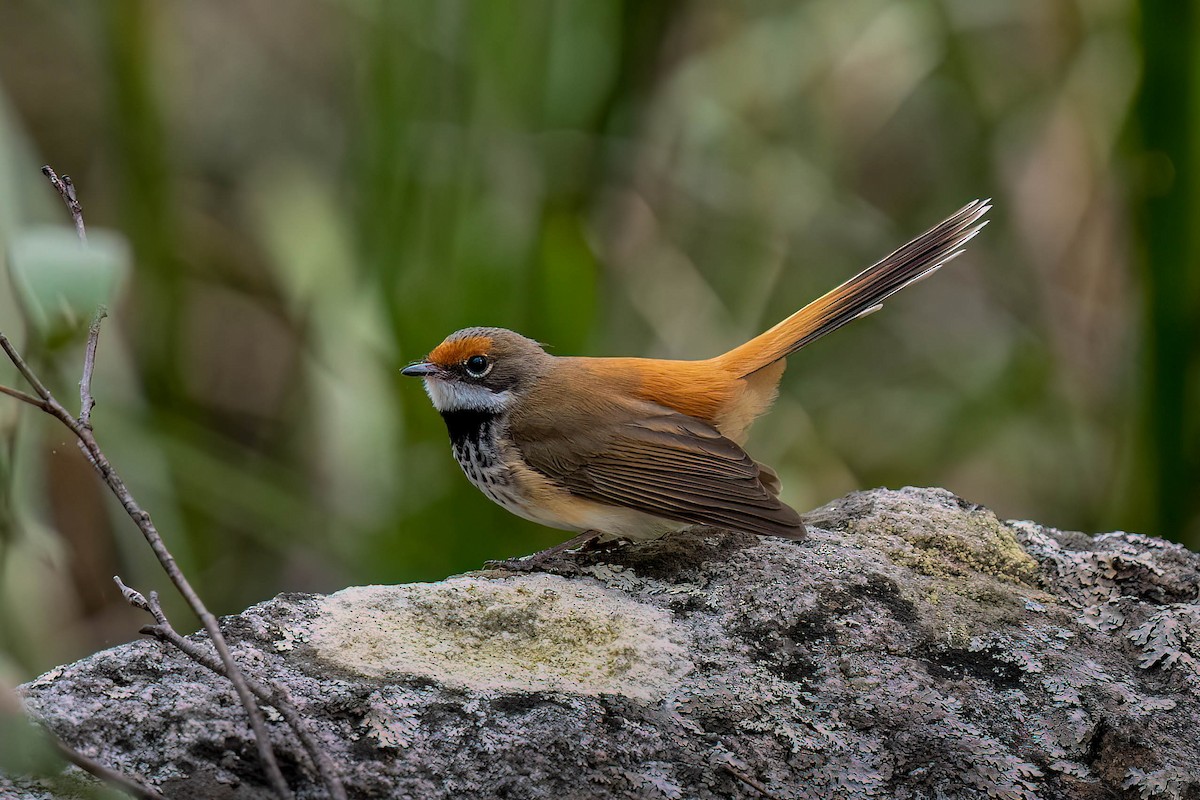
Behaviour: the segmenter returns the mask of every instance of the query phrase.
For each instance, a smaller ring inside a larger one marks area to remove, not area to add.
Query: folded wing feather
[[[548,442],[543,435],[522,440],[519,429],[512,431],[514,443],[523,451],[527,464],[580,497],[624,507],[683,522],[714,525],[760,534],[802,539],[806,536],[799,514],[774,496],[778,480],[772,472],[759,466],[743,449],[706,423],[655,404],[639,403],[598,430],[593,428],[570,443]]]

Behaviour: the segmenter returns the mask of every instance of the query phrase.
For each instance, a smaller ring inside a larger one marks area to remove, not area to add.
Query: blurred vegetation
[[[562,535],[514,518],[470,488],[451,458],[442,425],[417,384],[397,372],[460,326],[487,324],[516,328],[564,353],[708,357],[760,331],[977,196],[995,197],[993,222],[953,267],[793,359],[776,409],[757,426],[749,449],[780,472],[788,501],[806,510],[861,486],[942,485],[1008,516],[1093,532],[1125,527],[1200,544],[1200,303],[1195,191],[1197,31],[1190,5],[1122,0],[806,0],[802,2],[389,2],[385,0],[6,2],[0,4],[0,248],[7,277],[0,292],[0,328],[28,352],[65,401],[76,397],[82,343],[43,340],[20,307],[13,259],[42,225],[70,226],[64,209],[37,169],[45,162],[75,178],[91,230],[112,229],[127,239],[131,262],[101,340],[94,420],[99,439],[215,611],[231,612],[279,592],[434,578],[558,542]],[[102,491],[74,446],[51,420],[4,399],[0,411],[0,669],[14,680],[134,635],[143,620],[122,606],[110,575],[147,590],[166,584],[134,529]]]

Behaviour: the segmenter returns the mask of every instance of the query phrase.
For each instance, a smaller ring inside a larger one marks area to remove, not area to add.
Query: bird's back
[[[715,359],[696,361],[636,358],[606,358],[562,357],[547,376],[539,390],[553,392],[559,397],[569,397],[574,407],[583,415],[594,413],[597,406],[618,402],[630,397],[653,403],[703,421],[737,443],[742,443],[752,422],[768,409],[776,394],[779,381],[786,365],[781,361],[746,377],[739,377]]]

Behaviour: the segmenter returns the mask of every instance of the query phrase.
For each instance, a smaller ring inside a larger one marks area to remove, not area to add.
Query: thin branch
[[[165,614],[161,610],[161,606],[156,603],[158,610],[153,610],[145,596],[139,591],[130,587],[124,583],[120,576],[113,576],[113,579],[126,602],[133,608],[151,613],[160,625],[165,618]],[[151,593],[155,595],[157,600],[156,593]],[[160,621],[160,614],[162,617]]]
[[[346,800],[345,790],[338,775],[336,766],[312,733],[303,717],[296,708],[286,688],[274,682],[266,684],[249,677],[246,685],[262,701],[276,708],[297,737],[313,762],[332,800]],[[157,592],[151,592],[148,599],[141,593],[123,583],[119,576],[113,577],[127,603],[134,607],[149,612],[157,624],[143,627],[141,632],[174,646],[193,661],[221,676],[226,676],[224,665],[200,645],[180,635],[172,626],[161,607]]]
[[[100,448],[91,431],[67,413],[51,398],[56,408],[52,413],[61,419],[76,434],[90,457],[94,467],[140,530],[172,582],[205,628],[226,670],[226,676],[232,683],[246,712],[255,735],[257,749],[272,787],[280,798],[288,798],[292,796],[274,755],[267,732],[263,716],[246,684],[245,677],[233,659],[226,640],[215,617],[207,608],[180,569],[156,528],[149,514],[135,500]]]
[[[79,385],[80,391],[80,412],[78,420],[83,427],[91,428],[90,416],[95,405],[95,401],[91,393],[91,386],[102,320],[107,316],[107,310],[102,306],[98,309],[90,326],[85,351],[83,371]]]
[[[62,408],[53,398],[50,392],[26,363],[6,336],[0,332],[0,346],[14,365],[25,379],[34,388],[37,395],[53,407],[57,406],[60,410]],[[48,408],[48,413],[59,416],[56,411]],[[62,413],[70,417],[63,408]]]
[[[138,800],[167,800],[164,796],[151,787],[131,777],[105,766],[70,747],[53,735],[51,740],[61,756],[76,766],[91,774],[103,782],[121,790]]]
[[[49,408],[45,401],[21,391],[6,386],[0,385],[0,393],[4,394],[45,411],[49,412]]]
[[[258,752],[271,786],[280,800],[290,800],[292,794],[275,758],[262,714],[246,684],[245,678],[233,658],[215,617],[208,610],[180,569],[155,527],[149,514],[141,508],[115,471],[96,441],[91,430],[74,417],[54,398],[28,366],[4,334],[0,332],[0,346],[20,372],[33,386],[44,402],[43,410],[58,419],[75,434],[93,466],[140,530],[172,582],[198,618],[209,635],[249,719]]]
[[[83,218],[82,208],[77,196],[75,187],[69,176],[64,174],[61,179],[49,165],[43,165],[42,170],[43,174],[48,178],[65,203],[73,219],[78,237],[83,244],[87,245],[87,238]]]
[[[289,800],[292,796],[274,755],[262,714],[247,686],[243,674],[234,661],[215,617],[209,612],[179,568],[154,525],[149,514],[140,507],[106,458],[92,434],[90,416],[94,402],[91,396],[90,386],[101,321],[105,315],[101,308],[90,328],[83,377],[80,382],[81,410],[78,418],[73,417],[54,397],[27,364],[4,334],[0,332],[0,347],[44,402],[38,405],[47,413],[57,418],[75,434],[84,453],[140,530],[166,572],[208,633],[242,705],[245,709],[255,736],[256,746],[269,782],[279,798]],[[42,170],[64,201],[72,215],[81,243],[87,242],[81,207],[73,184],[67,175],[60,177],[47,164]],[[5,392],[28,403],[32,397]]]
[[[125,775],[100,764],[65,744],[56,736],[50,734],[55,747],[65,759],[107,783],[123,790],[139,800],[166,800],[158,792]],[[5,386],[0,386],[0,392],[34,406],[61,419],[66,412],[53,398],[46,388],[24,362],[6,337],[0,334],[0,344],[13,363],[39,394],[39,398]],[[79,422],[90,428],[90,413],[94,403],[90,395],[90,385],[101,321],[107,312],[101,307],[90,328],[81,389],[81,413]],[[50,166],[46,165],[41,169],[65,203],[71,215],[80,241],[86,246],[87,240],[81,205],[78,199],[75,187],[69,176],[65,175],[60,178]]]

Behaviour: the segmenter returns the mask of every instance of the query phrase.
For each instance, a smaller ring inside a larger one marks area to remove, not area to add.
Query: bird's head
[[[426,390],[435,408],[442,413],[465,411],[485,413],[498,413],[505,410],[543,371],[551,358],[537,342],[507,329],[478,327],[460,330],[450,335],[423,360],[413,363],[401,370],[402,375],[423,378]]]

